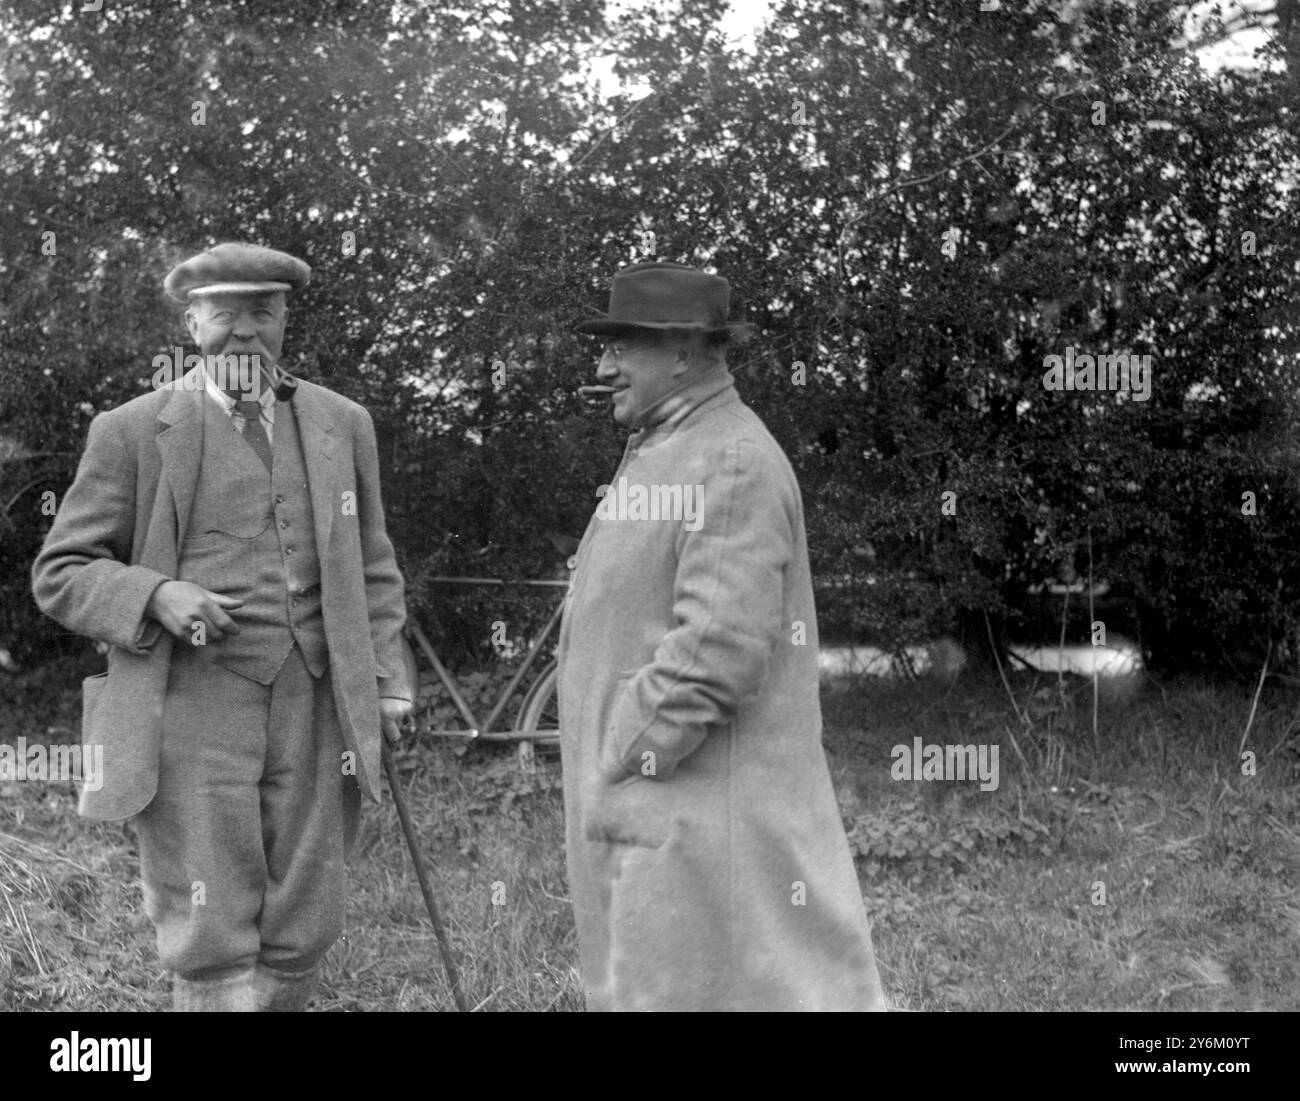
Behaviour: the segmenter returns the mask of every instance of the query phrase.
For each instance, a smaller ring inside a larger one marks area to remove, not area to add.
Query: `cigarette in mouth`
[[[607,394],[615,392],[616,388],[611,386],[597,385],[592,385],[588,386],[583,386],[579,388],[579,393],[585,396]]]

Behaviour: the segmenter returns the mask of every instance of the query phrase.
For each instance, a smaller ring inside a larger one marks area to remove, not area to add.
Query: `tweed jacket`
[[[174,639],[144,612],[155,587],[174,578],[199,472],[205,394],[188,376],[94,417],[75,480],[64,495],[32,571],[33,592],[39,608],[73,632],[110,644],[107,671],[83,683],[83,743],[103,746],[104,784],[99,791],[83,791],[79,809],[85,817],[114,820],[132,816],[146,807],[156,792],[163,706]],[[377,447],[371,418],[363,407],[323,387],[302,381],[293,400],[300,431],[321,571],[322,613],[337,712],[360,787],[375,802],[379,797],[380,747],[379,695],[410,698],[400,637],[405,618],[403,584],[385,527],[380,494]]]

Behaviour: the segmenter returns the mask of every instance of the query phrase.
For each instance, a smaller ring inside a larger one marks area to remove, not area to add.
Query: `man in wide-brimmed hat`
[[[647,263],[626,268],[614,277],[608,314],[577,327],[607,339],[596,375],[618,422],[634,429],[615,477],[596,491],[600,501],[577,554],[559,645],[559,697],[568,869],[589,1009],[867,1010],[884,1008],[867,919],[821,744],[817,632],[799,487],[784,453],[736,392],[725,358],[727,346],[747,328],[728,321],[728,281],[681,264]]]
[[[412,709],[399,636],[405,616],[402,582],[384,526],[373,424],[362,406],[319,386],[290,379],[278,367],[289,293],[308,282],[309,266],[286,252],[227,242],[180,263],[164,281],[203,355],[187,374],[92,420],[84,456],[33,568],[33,591],[41,609],[75,632],[110,644],[107,673],[85,680],[83,739],[103,747],[104,785],[82,792],[80,810],[86,817],[113,820],[136,816],[146,911],[155,925],[161,962],[173,975],[173,1006],[183,1010],[285,1010],[305,1007],[322,957],[342,931],[345,856],[355,835],[361,792],[378,801],[381,725],[392,738]]]

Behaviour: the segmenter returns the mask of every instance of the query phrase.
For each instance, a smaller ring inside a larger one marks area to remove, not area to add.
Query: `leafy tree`
[[[482,656],[492,619],[526,635],[546,601],[451,593],[430,581],[437,574],[549,575],[560,557],[547,533],[580,534],[621,447],[614,425],[574,396],[597,350],[570,330],[622,264],[651,255],[710,266],[733,279],[733,310],[761,330],[733,359],[739,386],[789,452],[803,485],[816,573],[831,582],[820,603],[827,628],[868,632],[895,647],[954,628],[968,643],[1029,629],[1035,583],[1093,572],[1137,604],[1144,640],[1163,664],[1224,666],[1244,647],[1286,649],[1296,624],[1294,303],[1298,265],[1293,4],[1278,3],[1261,66],[1237,73],[1204,71],[1184,35],[1185,2],[1000,4],[783,0],[749,52],[722,38],[723,2],[649,6],[613,22],[596,0],[284,4],[112,2],[98,14],[15,0],[0,17],[7,41],[0,92],[0,433],[20,449],[5,458],[4,631],[36,653],[57,636],[30,607],[25,573],[44,529],[39,493],[68,483],[91,415],[143,392],[155,355],[185,342],[178,309],[160,296],[161,278],[178,259],[222,239],[257,239],[308,258],[316,277],[291,303],[289,366],[367,404],[380,430],[387,507],[417,615],[453,650]],[[1045,358],[1067,351],[1151,355],[1151,397],[1044,389]],[[608,53],[627,90],[604,98],[583,74]],[[1233,28],[1206,23],[1205,40]]]

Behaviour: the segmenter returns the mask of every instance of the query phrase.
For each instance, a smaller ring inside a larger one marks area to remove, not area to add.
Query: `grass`
[[[955,688],[946,695],[911,691],[847,693],[825,700],[843,803],[856,808],[851,836],[860,857],[881,972],[893,1005],[916,1010],[1293,1010],[1300,1007],[1300,803],[1296,793],[1297,700],[1280,692],[1257,714],[1247,749],[1261,747],[1258,775],[1243,777],[1236,757],[1252,692],[1194,685],[1144,691],[1101,707],[1098,746],[1091,739],[1091,696],[1083,684],[1061,695],[1054,686],[1025,680],[1014,688],[1030,718],[1018,723],[1000,686]],[[999,791],[986,793],[973,784],[895,782],[889,778],[887,749],[919,734],[931,741],[1001,744],[1004,771]],[[1021,754],[1006,751],[1014,737]]]
[[[1300,702],[1292,691],[1265,690],[1245,748],[1257,753],[1257,776],[1243,776],[1237,756],[1253,690],[1198,684],[1153,686],[1103,702],[1094,744],[1089,687],[1026,678],[1011,682],[1024,719],[1013,712],[1002,686],[965,679],[952,686],[859,684],[823,693],[828,756],[874,929],[876,951],[891,1007],[915,1010],[1300,1010]],[[571,1011],[583,1008],[572,916],[565,885],[559,763],[544,759],[527,775],[504,749],[483,748],[459,758],[448,743],[416,740],[397,755],[404,786],[471,1002],[479,1010]],[[142,909],[130,827],[77,820],[68,786],[16,782],[0,789],[0,1009],[165,1009],[170,995]],[[352,861],[348,932],[328,956],[317,1008],[327,1011],[453,1008],[391,799],[366,814]],[[31,675],[0,680],[0,739],[72,740],[79,712],[78,666],[64,661]],[[1001,784],[989,793],[972,783],[894,781],[890,749],[919,735],[927,742],[999,745]]]

